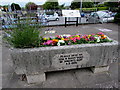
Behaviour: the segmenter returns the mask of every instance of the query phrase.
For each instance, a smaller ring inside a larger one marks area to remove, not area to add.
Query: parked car
[[[111,17],[116,17],[114,16],[118,13],[117,12],[113,12],[112,14],[111,12]]]
[[[81,17],[84,17],[85,15],[85,13],[81,12]]]
[[[90,15],[87,19],[88,22],[91,23],[99,23],[110,22],[114,20],[114,17],[111,17],[110,14],[104,11],[98,11],[96,12],[92,12]]]
[[[88,18],[90,15],[90,13],[84,13],[86,18]]]
[[[59,17],[57,13],[56,13],[49,15],[45,15],[45,18],[49,21],[55,20],[58,21],[59,19]]]

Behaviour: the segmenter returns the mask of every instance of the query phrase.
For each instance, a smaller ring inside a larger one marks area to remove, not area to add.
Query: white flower
[[[58,41],[57,46],[60,46],[60,43]]]
[[[68,34],[59,35],[63,38],[64,36],[68,37],[72,36],[69,34]]]
[[[63,40],[59,40],[57,44],[59,47],[60,45],[60,43],[65,43],[65,41]]]
[[[95,37],[97,40],[97,42],[100,42],[100,38],[102,37],[98,36],[100,37]]]
[[[64,43],[66,42],[64,40],[60,40],[57,42]]]

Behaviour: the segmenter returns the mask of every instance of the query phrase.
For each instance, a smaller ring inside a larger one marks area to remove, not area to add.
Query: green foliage
[[[49,11],[51,12],[46,12],[47,15],[54,15],[54,11]]]
[[[108,7],[97,7],[98,10],[108,10]]]
[[[50,10],[55,9],[59,9],[59,5],[58,2],[50,2],[49,1],[45,2],[45,4],[43,6],[44,9],[52,9]]]
[[[73,9],[80,8],[80,2],[72,2],[70,8]]]
[[[120,24],[120,11],[115,15],[114,22],[115,22]]]
[[[104,4],[101,4],[97,5],[97,7],[105,7],[105,5]]]
[[[118,2],[105,2],[104,5],[108,7],[112,7],[110,8],[114,7],[118,7]]]
[[[8,9],[8,5],[4,5],[3,8],[2,12],[3,11],[6,11],[4,12],[8,11],[7,7]]]
[[[21,6],[20,8],[19,4],[12,3],[11,6],[12,11],[17,10],[21,10]]]
[[[117,11],[117,14],[115,15],[114,22],[120,24],[120,6]]]
[[[109,8],[107,7],[96,7],[92,8],[82,8],[82,11],[90,11],[103,10],[107,10]],[[80,10],[78,9],[80,8],[76,9],[76,10]]]
[[[98,9],[96,8],[82,8],[82,11],[96,11]],[[78,8],[77,10],[79,10]]]
[[[38,47],[40,42],[40,35],[39,37],[40,32],[37,27],[38,26],[30,26],[29,23],[22,24],[18,23],[20,24],[17,24],[17,28],[15,28],[11,31],[13,32],[8,33],[12,36],[7,38],[8,41],[13,47],[18,48],[25,48]]]
[[[85,8],[92,8],[94,5],[94,3],[92,2],[82,2],[82,7]]]
[[[28,2],[25,6],[26,9],[29,10],[37,10],[37,5],[33,2]]]
[[[82,9],[83,8],[92,8],[94,5],[94,3],[92,2],[82,2]],[[71,6],[71,10],[72,9],[80,8],[80,4],[81,2],[72,2],[70,8]]]
[[[110,11],[117,11],[119,4],[118,2],[105,2],[104,5],[109,8]]]

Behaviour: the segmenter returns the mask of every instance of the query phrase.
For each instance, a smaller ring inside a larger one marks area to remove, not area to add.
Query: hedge
[[[103,10],[107,10],[109,8],[107,7],[96,7],[92,8],[82,8],[82,11],[90,11]],[[76,10],[80,10],[78,7]]]
[[[118,13],[115,15],[114,22],[119,23],[120,23],[120,13]]]
[[[108,10],[108,7],[97,7],[98,10]]]

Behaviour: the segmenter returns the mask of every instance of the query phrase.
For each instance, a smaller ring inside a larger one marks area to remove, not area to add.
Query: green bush
[[[95,11],[97,9],[95,8],[82,8],[83,11]]]
[[[97,7],[98,10],[108,10],[108,7]]]
[[[120,23],[120,13],[118,13],[115,15],[114,22],[119,23]]]
[[[82,11],[96,11],[98,9],[96,8],[82,8]],[[75,10],[79,10],[81,9],[77,9]]]
[[[102,4],[98,4],[100,5],[97,5],[97,7],[104,7],[106,5]]]
[[[50,12],[46,12],[47,15],[53,15],[55,13],[52,11]]]
[[[17,28],[15,28],[11,31],[13,32],[9,32],[10,36],[10,37],[7,38],[8,41],[13,47],[18,48],[25,48],[38,47],[40,42],[40,31],[39,31],[37,26],[30,26],[30,24],[28,23],[22,24],[18,23],[20,24],[17,24]]]
[[[107,7],[96,7],[92,8],[82,8],[82,11],[90,11],[103,10],[107,10],[109,8]],[[81,9],[77,9],[75,10],[79,10]]]

